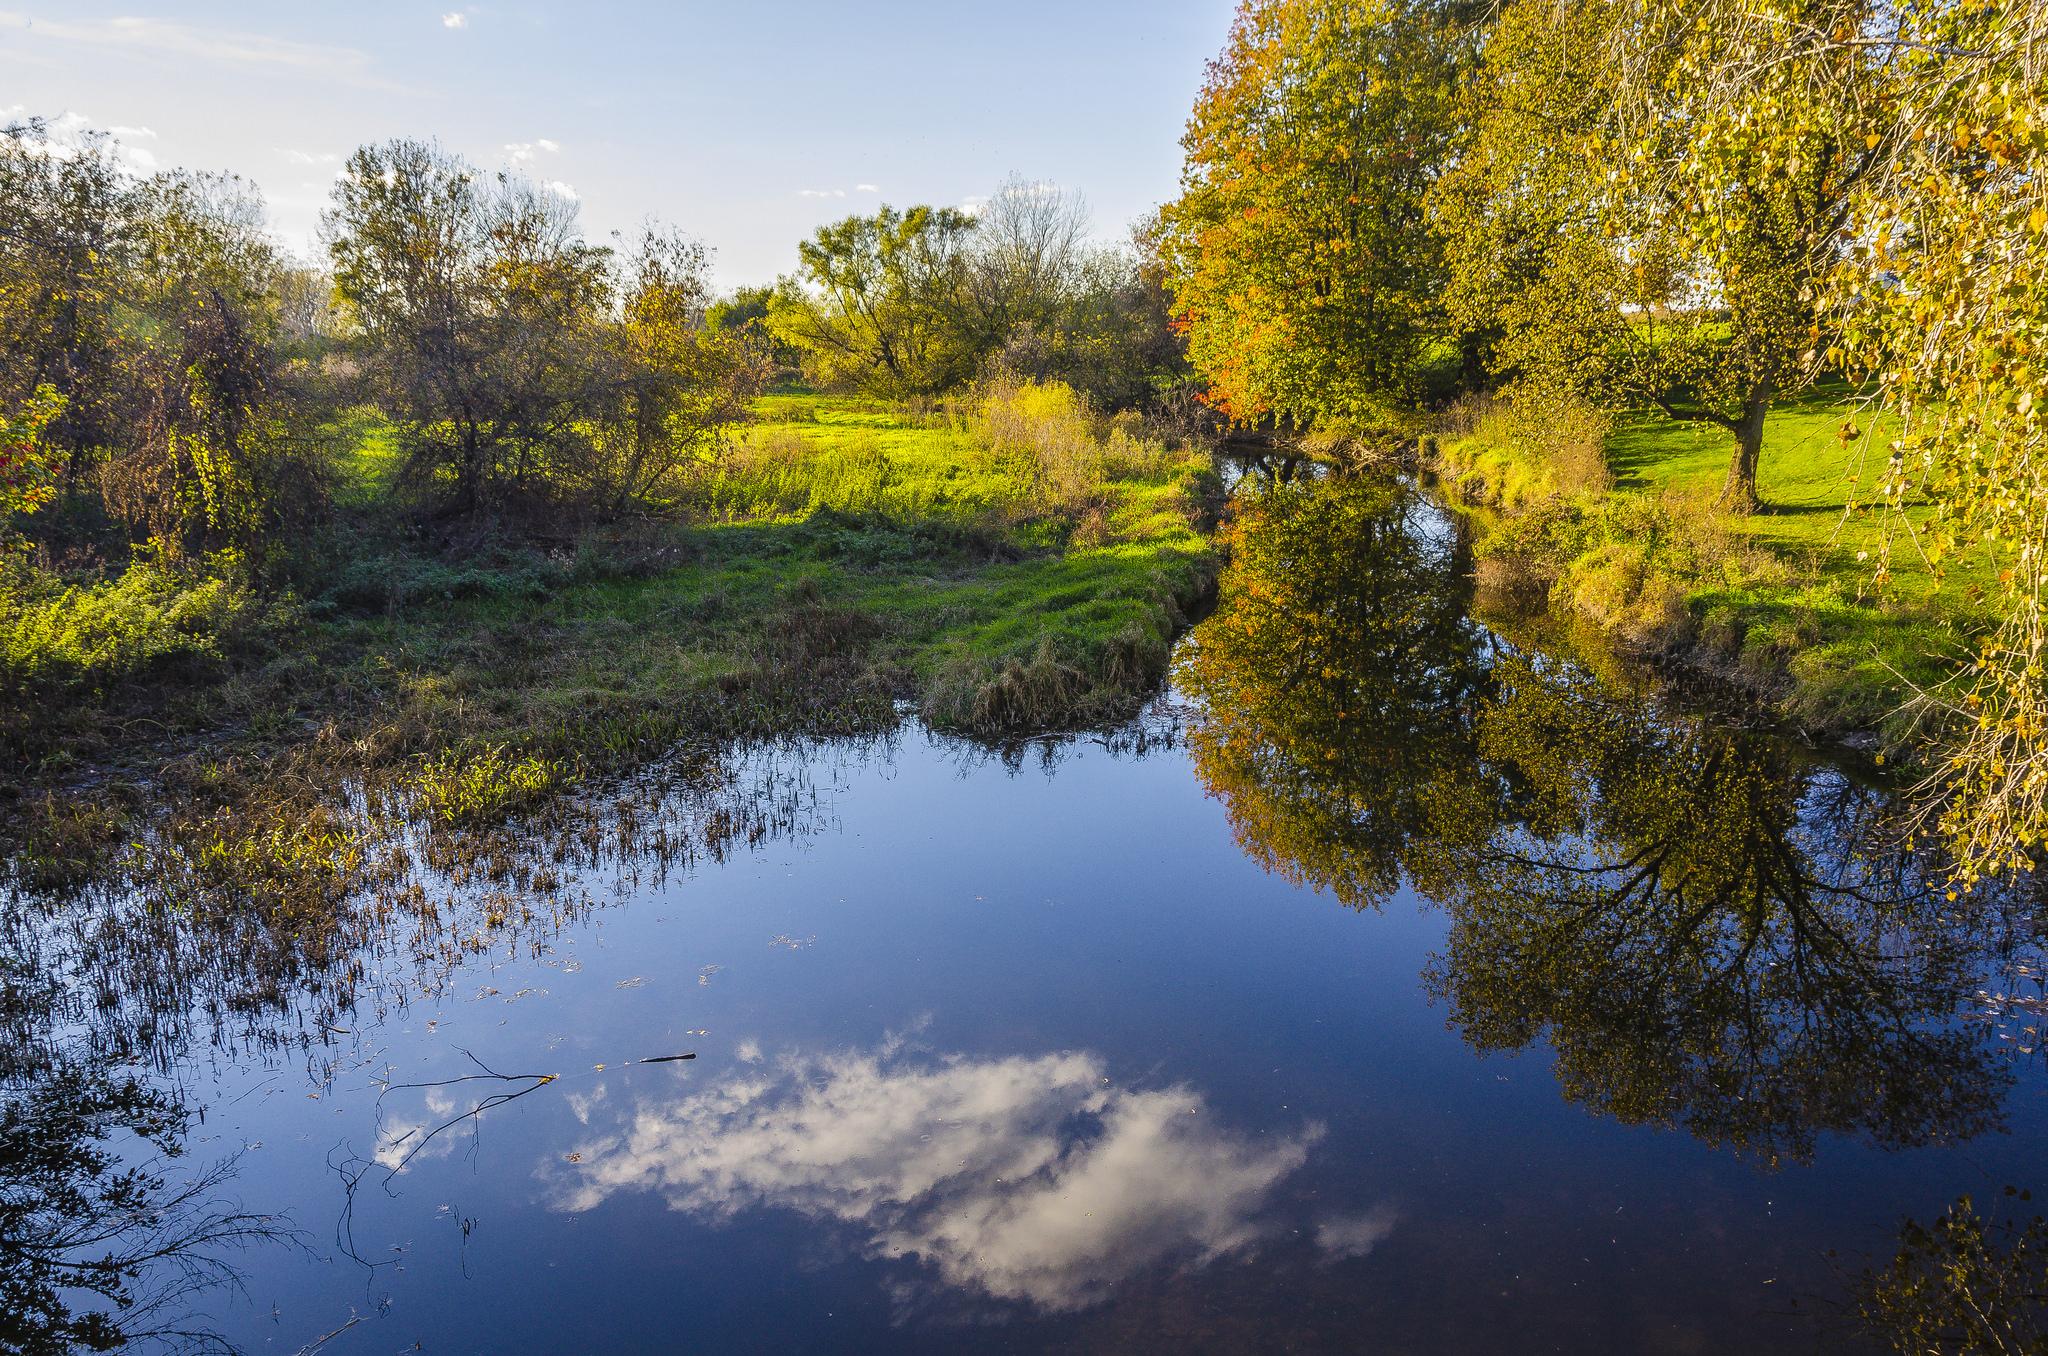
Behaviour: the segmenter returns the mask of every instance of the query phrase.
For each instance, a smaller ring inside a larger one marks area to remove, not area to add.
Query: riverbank
[[[1482,585],[1508,595],[1545,600],[1556,614],[1590,625],[1629,654],[1735,686],[1760,702],[1777,719],[1811,737],[1898,741],[1929,712],[1910,703],[1957,675],[1990,616],[1979,602],[1996,574],[1991,561],[1962,558],[1938,574],[1924,562],[1896,519],[1849,504],[1879,471],[1887,429],[1870,427],[1859,409],[1833,392],[1784,405],[1771,415],[1760,465],[1761,512],[1744,516],[1724,514],[1713,505],[1728,466],[1728,436],[1720,430],[1638,413],[1572,427],[1562,439],[1533,436],[1502,407],[1483,408],[1425,445],[1425,460],[1447,499],[1469,511],[1480,531],[1475,553]],[[1887,532],[1892,535],[1888,569],[1880,573]],[[1908,520],[1923,523],[1929,510],[1916,506]]]
[[[659,516],[578,531],[468,524],[433,535],[394,505],[388,438],[369,415],[344,430],[338,521],[262,584],[236,559],[156,564],[12,592],[3,618],[10,685],[15,879],[57,885],[81,879],[130,840],[152,804],[205,815],[205,849],[231,857],[256,840],[285,853],[360,785],[392,789],[421,817],[477,826],[502,820],[687,742],[885,729],[910,701],[936,726],[988,737],[1112,722],[1129,714],[1164,671],[1170,642],[1211,585],[1216,564],[1202,528],[1215,496],[1207,455],[1092,416],[1062,387],[1000,389],[974,405],[915,415],[856,400],[770,396],[732,449]]]

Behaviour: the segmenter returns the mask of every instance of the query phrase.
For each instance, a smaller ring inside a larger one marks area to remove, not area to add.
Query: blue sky
[[[1084,193],[1099,235],[1110,236],[1176,190],[1180,134],[1207,59],[1222,47],[1234,0],[1038,0],[1024,5],[958,0],[759,0],[755,3],[487,0],[475,4],[313,0],[138,6],[75,0],[17,9],[0,0],[0,111],[121,129],[134,164],[235,170],[263,187],[280,237],[305,252],[338,160],[358,144],[398,135],[432,137],[488,169],[509,164],[574,192],[593,237],[658,215],[713,245],[722,284],[766,281],[794,265],[795,242],[821,223],[883,203],[965,203],[1013,173]]]

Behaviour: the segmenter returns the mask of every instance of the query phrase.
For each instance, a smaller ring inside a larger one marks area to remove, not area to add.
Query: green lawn
[[[1988,614],[1978,600],[1998,568],[1985,554],[1952,561],[1939,577],[1927,568],[1898,518],[1847,504],[1863,496],[1883,468],[1894,423],[1871,414],[1837,388],[1784,402],[1770,414],[1758,471],[1763,510],[1747,517],[1718,514],[1711,506],[1727,475],[1733,436],[1714,426],[1673,421],[1652,410],[1618,416],[1604,448],[1614,487],[1608,496],[1578,495],[1576,516],[1610,522],[1625,516],[1615,507],[1632,499],[1662,507],[1664,531],[1730,545],[1691,551],[1639,550],[1627,560],[1650,587],[1660,572],[1674,583],[1683,603],[1682,626],[1665,628],[1665,644],[1770,691],[1784,714],[1804,725],[1837,729],[1883,724],[1914,692],[1952,677]],[[1552,478],[1524,451],[1468,439],[1449,448],[1443,461],[1459,474],[1476,467],[1488,486],[1548,488]],[[1552,562],[1566,578],[1587,577],[1591,547],[1615,554],[1618,529],[1587,531],[1559,535],[1587,556]],[[1537,513],[1543,495],[1525,492],[1506,505],[1510,515]],[[1890,576],[1880,582],[1877,568],[1890,535]],[[1611,595],[1614,581],[1603,577],[1591,594]],[[1921,522],[1929,510],[1915,505],[1906,521]]]

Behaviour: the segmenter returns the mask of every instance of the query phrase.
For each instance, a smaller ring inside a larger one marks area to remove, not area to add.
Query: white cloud
[[[798,189],[798,196],[813,199],[844,199],[847,195],[847,191],[843,189],[807,189]]]
[[[1140,1270],[1163,1264],[1200,1266],[1245,1253],[1281,1230],[1269,1211],[1276,1188],[1299,1169],[1324,1131],[1313,1123],[1292,1134],[1247,1136],[1216,1124],[1201,1093],[1182,1085],[1148,1092],[1113,1086],[1099,1058],[1086,1052],[992,1059],[908,1058],[891,1042],[877,1051],[785,1059],[775,1071],[741,1073],[723,1084],[670,1101],[647,1099],[620,1111],[615,1127],[577,1146],[577,1163],[549,1162],[540,1171],[559,1209],[584,1212],[625,1190],[658,1193],[673,1209],[720,1221],[757,1207],[786,1209],[846,1226],[868,1258],[917,1263],[940,1283],[983,1297],[1069,1312],[1099,1301]]]
[[[18,11],[0,10],[0,31],[11,30],[42,39],[140,51],[197,60],[360,79],[367,73],[368,57],[357,49],[299,42],[265,35],[207,28],[168,20],[131,16],[73,22],[36,18]]]
[[[873,184],[865,183],[855,185],[855,192],[870,194],[878,194],[880,191],[879,187]]]
[[[1398,1221],[1397,1213],[1388,1207],[1379,1207],[1359,1215],[1333,1217],[1317,1224],[1315,1235],[1316,1244],[1329,1261],[1366,1256],[1390,1235]]]
[[[559,180],[546,180],[542,186],[570,202],[581,202],[581,197],[577,190],[569,183]]]
[[[298,149],[280,148],[280,153],[285,156],[289,163],[303,165],[326,165],[339,164],[342,157],[336,152],[310,152]]]
[[[467,12],[459,11],[444,13],[441,17],[441,22],[444,28],[455,30],[463,29],[468,26],[469,16]]]
[[[153,140],[158,139],[158,133],[149,127],[143,126],[125,126],[117,125],[107,129],[110,134],[118,138],[129,139],[146,139]]]
[[[517,165],[528,164],[542,153],[553,154],[562,150],[558,142],[547,138],[540,138],[530,142],[506,143],[503,148],[512,164]]]

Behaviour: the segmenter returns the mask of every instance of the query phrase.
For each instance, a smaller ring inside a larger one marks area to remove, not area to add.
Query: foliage
[[[1453,303],[1470,327],[1497,331],[1492,362],[1521,379],[1657,407],[1670,418],[1710,423],[1736,441],[1721,501],[1739,512],[1756,508],[1756,466],[1772,401],[1814,376],[1823,281],[1835,258],[1850,193],[1868,164],[1860,123],[1818,92],[1762,136],[1752,121],[1702,95],[1703,75],[1730,59],[1721,30],[1682,3],[1600,3],[1559,9],[1543,0],[1507,5],[1489,34],[1472,99],[1472,149],[1446,177],[1433,205],[1454,265]]]
[[[262,200],[233,176],[165,172],[137,182],[119,171],[108,140],[92,136],[75,146],[57,146],[39,123],[0,128],[0,216],[11,222],[0,268],[0,404],[22,401],[45,386],[61,401],[41,439],[64,459],[63,488],[74,493],[95,488],[117,520],[173,549],[260,548],[316,513],[324,497],[320,475],[290,416],[293,402],[277,364],[279,257],[264,231]]]
[[[1606,460],[1606,447],[1613,421],[1602,409],[1573,394],[1551,386],[1513,386],[1500,396],[1466,396],[1437,419],[1439,431],[1432,445],[1434,467],[1452,481],[1460,499],[1516,510],[1556,495],[1598,494],[1607,490],[1613,481]]]
[[[24,563],[11,564],[0,578],[0,688],[16,699],[32,692],[52,697],[76,690],[98,690],[174,658],[220,658],[235,640],[258,627],[269,612],[250,589],[238,558],[225,553],[202,563],[142,558],[111,580],[66,584]]]
[[[1455,146],[1457,82],[1465,51],[1463,30],[1439,6],[1416,0],[1255,0],[1241,9],[1223,54],[1212,64],[1186,133],[1182,193],[1163,215],[1170,284],[1191,357],[1215,408],[1232,421],[1387,425],[1419,393],[1420,363],[1435,322],[1440,252],[1423,218],[1423,199]]]
[[[964,240],[975,226],[971,218],[956,209],[920,206],[901,212],[885,206],[872,217],[854,217],[820,228],[813,239],[799,243],[801,272],[779,288],[769,316],[774,335],[806,352],[817,382],[826,387],[850,386],[893,397],[935,394],[965,381],[974,373],[975,353],[953,318],[964,275]]]
[[[520,811],[545,803],[568,780],[563,768],[554,762],[531,756],[518,756],[501,747],[490,746],[470,753],[451,751],[427,763],[419,773],[416,786],[418,812],[431,822],[448,825],[488,826],[504,822]]]
[[[2048,290],[2048,197],[2040,167],[2048,144],[2048,20],[2038,7],[1955,0],[1913,6],[1830,0],[1766,4],[1634,0],[1621,11],[1647,40],[1629,51],[1626,86],[1683,113],[1687,144],[1668,161],[1693,202],[1713,205],[1765,175],[1812,198],[1800,236],[1818,257],[1778,290],[1775,305],[1816,306],[1802,360],[1835,362],[1874,386],[1876,402],[1897,420],[1875,496],[1936,569],[1969,548],[1999,551],[2002,627],[1982,645],[1962,700],[1945,704],[1959,734],[1930,790],[1944,799],[1941,827],[1957,851],[1964,882],[2027,865],[2048,824],[2048,700],[2037,661],[2044,633],[2041,562],[2048,539],[2039,471],[2044,365],[2036,351]],[[1844,422],[1844,441],[1863,437],[1855,421]],[[1891,565],[1881,552],[1877,582],[1888,581]],[[1650,145],[1663,133],[1651,126],[1637,144]],[[1915,518],[1922,499],[1935,511]]]
[[[781,284],[769,306],[769,328],[778,341],[802,351],[808,376],[822,388],[859,390],[881,398],[929,397],[952,392],[993,371],[1028,380],[1063,381],[1083,391],[1102,409],[1136,409],[1153,405],[1182,373],[1181,350],[1170,334],[1152,233],[1141,223],[1126,250],[1089,248],[1085,204],[1049,185],[1011,179],[971,214],[947,208],[883,209],[871,218],[853,217],[826,227],[800,246],[801,270]]]
[[[1884,1269],[1865,1273],[1860,1287],[1862,1318],[1903,1356],[1935,1351],[1970,1356],[2038,1352],[2048,1346],[2048,1312],[2044,1312],[2044,1296],[2048,1296],[2048,1221],[2037,1214],[2027,1218],[1987,1218],[1964,1196],[1930,1225],[1909,1219],[1901,1226],[1898,1253]],[[2007,1187],[2007,1203],[2027,1203],[2031,1194]]]
[[[13,515],[33,513],[55,496],[58,469],[56,452],[43,440],[43,433],[63,409],[63,400],[47,385],[38,388],[22,411],[11,418],[0,413],[0,524]]]

